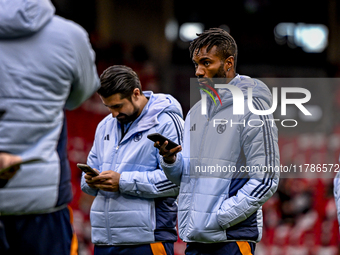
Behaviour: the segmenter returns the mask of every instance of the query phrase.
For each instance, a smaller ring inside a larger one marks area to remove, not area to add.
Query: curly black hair
[[[234,57],[234,68],[236,68],[237,56],[238,52],[237,51],[237,45],[233,37],[226,31],[220,28],[213,28],[206,30],[201,34],[197,34],[198,37],[191,42],[189,47],[190,57],[192,58],[197,49],[196,55],[202,47],[207,46],[206,52],[209,52],[213,46],[217,46],[217,51],[221,58],[223,60],[227,59],[230,55]]]

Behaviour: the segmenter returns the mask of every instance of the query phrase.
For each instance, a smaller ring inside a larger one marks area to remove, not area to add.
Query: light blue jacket
[[[20,0],[0,0],[0,109],[6,110],[6,114],[0,119],[0,150],[21,156],[23,159],[40,158],[45,162],[23,166],[4,188],[0,188],[0,214],[44,213],[54,211],[67,204],[72,198],[70,182],[70,175],[66,155],[66,145],[62,148],[57,145],[66,144],[66,128],[63,129],[64,115],[63,109],[74,109],[87,99],[99,88],[100,84],[95,65],[95,55],[90,45],[88,36],[84,29],[75,23],[54,15],[55,9],[49,0],[36,0],[32,1]]]
[[[99,123],[96,131],[94,144],[89,154],[87,164],[101,171],[113,170],[121,174],[119,185],[119,192],[108,192],[90,188],[86,183],[83,176],[81,186],[83,191],[91,195],[96,196],[91,208],[92,242],[98,245],[111,245],[130,244],[151,243],[157,241],[177,241],[177,234],[175,229],[177,216],[177,206],[175,201],[179,191],[179,187],[168,180],[160,166],[160,156],[152,141],[147,138],[148,133],[159,133],[177,143],[181,143],[183,126],[182,111],[178,102],[171,95],[155,94],[148,92],[144,92],[145,96],[149,99],[141,114],[131,125],[121,142],[120,142],[121,127],[119,122],[110,114]]]
[[[201,100],[193,107],[186,118],[184,130],[183,151],[177,155],[176,161],[172,164],[161,163],[163,169],[170,180],[180,186],[178,217],[179,223],[179,237],[186,242],[198,242],[205,243],[234,241],[244,240],[258,242],[262,236],[262,214],[261,207],[275,192],[278,184],[279,172],[264,172],[262,166],[279,166],[278,134],[275,123],[266,120],[273,119],[272,115],[256,115],[250,112],[247,106],[247,87],[253,87],[253,103],[256,109],[268,109],[271,104],[271,94],[267,86],[258,80],[243,76],[237,75],[229,84],[239,87],[245,96],[245,110],[244,115],[233,115],[233,102],[231,92],[227,89],[217,89],[222,101],[222,106],[217,100],[217,106],[208,96],[207,105],[207,115],[201,115]]]

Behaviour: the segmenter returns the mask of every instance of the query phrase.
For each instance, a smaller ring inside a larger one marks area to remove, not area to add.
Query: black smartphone
[[[160,144],[161,145],[166,141],[168,141],[168,145],[165,148],[168,150],[172,149],[178,146],[179,145],[169,139],[165,137],[158,133],[154,133],[152,134],[147,135],[147,138],[154,142],[157,142],[157,140]]]
[[[96,176],[100,175],[99,174],[98,172],[89,166],[85,164],[77,163],[77,167],[81,170],[86,173],[91,173],[95,175]]]

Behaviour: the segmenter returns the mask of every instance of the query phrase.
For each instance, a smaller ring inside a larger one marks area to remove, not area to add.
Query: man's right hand
[[[159,154],[162,156],[165,163],[170,164],[174,163],[176,160],[176,156],[178,152],[182,151],[182,146],[180,145],[170,150],[167,150],[166,147],[168,143],[168,141],[165,141],[161,147],[158,141],[154,143],[154,148],[155,146],[158,150],[159,148]]]

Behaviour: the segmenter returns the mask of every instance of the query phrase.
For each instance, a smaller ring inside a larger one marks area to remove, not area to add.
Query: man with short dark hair
[[[163,94],[154,94],[149,91],[142,92],[140,82],[136,73],[130,67],[115,65],[105,70],[101,76],[101,87],[98,91],[101,100],[111,113],[99,123],[96,131],[94,143],[88,157],[87,164],[100,172],[99,176],[84,174],[81,185],[83,191],[95,197],[91,210],[92,241],[95,245],[95,254],[101,255],[106,254],[157,254],[170,254],[174,253],[173,244],[177,239],[176,225],[177,213],[177,205],[175,201],[180,187],[168,180],[160,166],[160,155],[146,135],[153,133],[159,133],[180,144],[182,139],[183,120],[181,106],[172,96]]]
[[[162,156],[161,165],[170,181],[180,186],[178,218],[179,216],[179,237],[187,243],[186,255],[197,254],[227,255],[254,254],[255,243],[261,240],[262,234],[262,214],[261,207],[276,191],[278,183],[278,173],[271,171],[265,172],[263,167],[274,167],[279,165],[279,157],[277,128],[274,123],[266,121],[274,117],[253,114],[247,107],[248,87],[253,89],[253,104],[256,109],[261,110],[268,109],[271,104],[271,94],[267,86],[260,81],[236,73],[237,46],[234,39],[225,30],[214,28],[203,32],[190,44],[190,54],[195,66],[196,75],[200,84],[204,89],[202,93],[209,92],[210,97],[206,97],[206,112],[202,114],[202,100],[192,107],[186,118],[184,130],[183,153],[178,153],[183,149],[179,146],[169,151],[165,149],[167,141],[161,147],[157,141],[154,146],[159,148]],[[233,96],[227,88],[213,89],[214,84],[226,84],[234,86],[241,90],[245,96],[245,104],[244,115],[233,115]],[[212,97],[214,91],[217,98]]]

